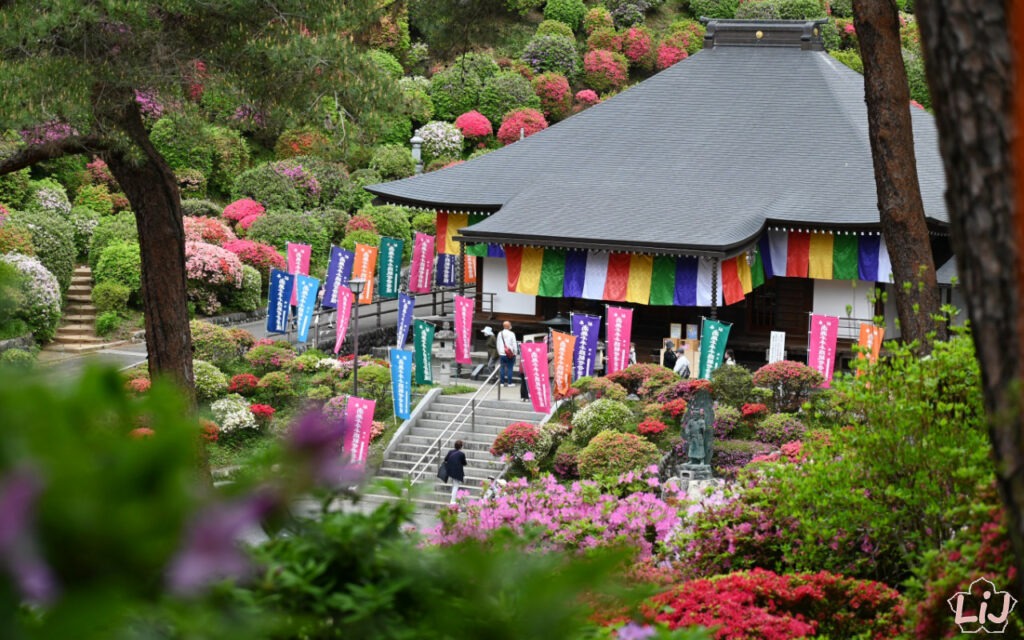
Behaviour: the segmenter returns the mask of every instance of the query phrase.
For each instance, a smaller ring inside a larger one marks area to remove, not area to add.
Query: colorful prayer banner
[[[297,295],[296,315],[297,333],[297,342],[302,343],[308,342],[308,333],[314,312],[319,284],[319,279],[299,274],[295,276]]]
[[[392,348],[390,352],[391,378],[392,386],[393,408],[395,416],[404,420],[409,419],[411,414],[411,391],[413,360],[413,352]]]
[[[468,214],[461,214],[438,212],[436,220],[437,242],[437,252],[440,254],[459,255],[459,243],[453,239],[462,229],[468,225],[469,218]]]
[[[583,297],[583,292],[585,279],[587,259],[588,252],[583,250],[570,250],[565,254],[564,273],[563,296],[569,298],[578,298]]]
[[[473,315],[475,302],[473,298],[455,295],[455,362],[461,364],[471,364],[472,328]]]
[[[378,298],[392,299],[397,296],[401,278],[401,269],[404,246],[404,240],[387,237],[383,237],[380,244],[380,260],[378,292]]]
[[[355,247],[355,254],[353,270],[353,279],[357,278],[364,281],[364,288],[358,300],[359,304],[368,304],[373,301],[374,283],[374,277],[378,252],[378,248],[371,246],[357,243]]]
[[[571,386],[573,369],[572,364],[576,339],[573,335],[557,331],[551,331],[553,350],[554,387],[558,396],[563,397],[567,394]]]
[[[607,306],[606,333],[606,375],[610,375],[629,366],[629,356],[633,309],[627,308]]]
[[[413,319],[415,302],[415,298],[405,293],[398,293],[398,314],[396,334],[396,345],[400,350],[404,347]]]
[[[364,469],[368,451],[373,418],[375,407],[375,401],[351,396],[347,399],[345,418],[347,428],[343,444],[342,456],[348,458],[349,464],[360,470]]]
[[[520,274],[517,286],[517,292],[532,295],[538,294],[545,250],[540,248],[526,247],[522,249],[522,256],[520,264]]]
[[[432,384],[432,345],[436,326],[423,320],[415,320],[413,332],[415,363],[415,377],[417,385]]]
[[[434,237],[420,232],[416,232],[414,240],[412,261],[410,268],[410,275],[409,292],[414,293],[430,293],[432,286],[434,247]]]
[[[300,274],[305,275],[309,275],[309,268],[311,253],[311,245],[286,243],[286,251],[288,272],[294,275]],[[297,302],[296,298],[297,290],[293,288],[290,304],[294,306]]]
[[[437,256],[436,279],[437,285],[441,287],[452,287],[456,285],[456,269],[458,256],[447,254],[440,254]]]
[[[838,317],[813,314],[811,317],[808,347],[808,366],[818,371],[824,376],[825,380],[822,386],[828,388],[832,379],[835,359],[839,319]]]
[[[699,378],[709,379],[712,372],[722,364],[728,336],[731,328],[731,324],[719,322],[705,317],[702,322],[700,350]]]
[[[270,273],[268,300],[267,329],[268,333],[285,333],[287,329],[287,322],[290,309],[290,301],[294,287],[294,276],[287,272],[273,268]]]
[[[572,335],[577,339],[573,353],[573,381],[577,380],[582,377],[593,375],[596,358],[596,350],[601,318],[597,316],[573,313],[570,316]]]
[[[354,302],[354,293],[346,286],[343,285],[338,287],[336,295],[338,302],[336,309],[336,340],[333,352],[338,354],[345,339],[351,316],[352,309]]]
[[[548,348],[546,342],[538,343],[524,343],[520,345],[520,352],[522,359],[523,372],[526,378],[530,397],[534,411],[540,413],[548,413],[551,409],[551,399],[550,376],[547,356]]]
[[[869,363],[874,364],[877,362],[886,328],[867,323],[861,323],[858,345],[865,350],[857,354],[857,359],[863,359],[867,357]],[[861,375],[862,369],[858,368],[856,372],[857,377]]]
[[[609,253],[608,258],[608,263],[603,294],[601,299],[619,302],[625,302],[628,286],[631,259],[629,254],[619,253]]]
[[[336,246],[332,246],[331,250],[327,276],[325,283],[325,291],[321,306],[325,308],[337,308],[337,292],[339,287],[348,284],[353,269],[354,253]]]

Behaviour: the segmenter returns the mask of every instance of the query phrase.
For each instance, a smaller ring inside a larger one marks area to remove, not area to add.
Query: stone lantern
[[[451,323],[448,321],[444,321],[441,329],[435,333],[434,340],[433,359],[439,364],[439,376],[438,380],[441,385],[446,385],[451,384],[453,368],[455,357],[455,333],[451,328]]]

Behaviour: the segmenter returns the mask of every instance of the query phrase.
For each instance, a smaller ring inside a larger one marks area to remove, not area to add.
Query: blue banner
[[[297,342],[306,343],[308,339],[308,332],[314,312],[319,286],[319,279],[304,275],[296,274],[297,299],[296,312],[297,334]]]
[[[413,296],[403,293],[398,293],[398,307],[397,334],[396,347],[402,349],[406,342],[413,320],[415,300]]]
[[[284,270],[271,269],[270,276],[268,300],[267,329],[268,333],[285,333],[287,329],[287,324],[290,307],[290,301],[294,285],[294,276]]]
[[[398,418],[409,419],[411,412],[411,391],[413,352],[398,349],[390,349],[390,355],[392,390],[394,413]]]
[[[437,258],[436,273],[436,280],[437,286],[444,287],[456,286],[456,269],[458,256],[449,254],[438,254]]]
[[[343,285],[347,286],[351,276],[355,253],[332,245],[327,277],[325,283],[325,290],[322,302],[322,308],[337,308],[338,287]]]
[[[573,356],[573,380],[593,375],[596,358],[596,349],[601,322],[601,317],[572,313],[571,318],[571,334],[577,338]]]

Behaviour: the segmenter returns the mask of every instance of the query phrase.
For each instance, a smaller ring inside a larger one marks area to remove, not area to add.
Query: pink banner
[[[811,318],[811,323],[808,346],[808,366],[818,371],[824,376],[825,380],[822,386],[826,388],[830,386],[833,375],[837,342],[839,318],[837,317],[813,314]]]
[[[416,232],[414,242],[409,285],[409,292],[414,293],[429,293],[432,287],[433,273],[433,262],[435,241],[434,236]]]
[[[337,292],[336,325],[336,341],[333,353],[337,354],[340,350],[341,346],[345,339],[351,316],[351,311],[354,299],[354,294],[347,286],[339,285]]]
[[[526,377],[530,397],[534,411],[541,413],[548,413],[551,409],[551,391],[548,358],[548,348],[546,342],[539,343],[524,343],[520,345],[523,373]]]
[[[288,273],[295,274],[309,275],[309,270],[311,250],[311,245],[286,243]],[[290,303],[293,306],[297,304],[297,291],[298,287],[293,287]]]
[[[607,311],[606,342],[606,376],[628,367],[629,363],[629,355],[633,309],[608,306]]]
[[[462,364],[471,364],[471,346],[472,324],[474,308],[474,298],[455,295],[455,362]]]
[[[373,418],[375,409],[375,400],[370,400],[349,396],[346,406],[345,421],[347,429],[344,439],[343,458],[346,457],[351,465],[359,469],[363,469],[367,458]]]

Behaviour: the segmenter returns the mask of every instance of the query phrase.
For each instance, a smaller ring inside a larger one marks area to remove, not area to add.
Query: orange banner
[[[573,356],[576,339],[573,335],[552,330],[552,342],[554,354],[554,379],[556,395],[561,398],[567,394],[572,384]]]
[[[464,282],[467,284],[473,284],[477,283],[477,257],[468,254],[464,256],[464,268],[463,272],[464,276]]]
[[[859,346],[866,350],[863,352],[859,352],[857,356],[859,360],[865,357],[867,351],[869,363],[873,364],[877,362],[885,332],[885,328],[866,323],[862,323],[860,326]],[[861,374],[861,370],[858,368],[856,376]]]
[[[353,264],[352,278],[362,279],[365,282],[363,291],[358,300],[359,304],[367,304],[373,302],[373,294],[374,280],[378,251],[377,247],[357,243],[355,246],[355,256]]]

